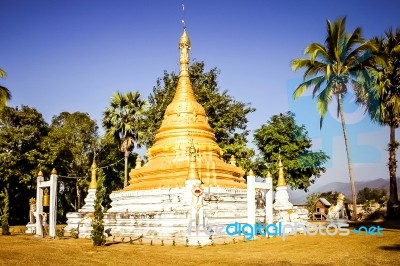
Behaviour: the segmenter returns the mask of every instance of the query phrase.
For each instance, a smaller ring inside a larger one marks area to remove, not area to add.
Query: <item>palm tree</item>
[[[345,30],[346,16],[338,19],[333,23],[327,19],[327,36],[325,41],[325,45],[317,43],[312,43],[306,47],[305,54],[310,57],[307,59],[296,59],[291,62],[293,70],[305,69],[304,80],[296,89],[293,94],[295,99],[298,99],[308,88],[313,87],[313,97],[316,97],[317,109],[320,115],[320,129],[322,126],[323,119],[327,112],[329,103],[335,98],[337,102],[337,112],[340,117],[343,133],[347,157],[349,177],[351,186],[353,207],[353,214],[352,219],[357,219],[356,202],[356,192],[352,170],[350,151],[348,141],[345,119],[343,111],[343,99],[348,90],[347,85],[352,84],[357,84],[357,71],[363,68],[363,62],[371,56],[370,49],[374,47],[369,42],[365,42],[362,36],[362,32],[360,27],[356,28],[353,33],[347,34]]]
[[[390,194],[388,202],[387,215],[388,218],[400,218],[400,210],[397,189],[396,171],[397,165],[396,154],[396,150],[399,146],[399,142],[397,142],[395,134],[396,130],[400,125],[400,28],[398,28],[394,34],[391,29],[387,30],[384,38],[375,38],[371,41],[376,47],[375,56],[368,61],[373,68],[369,71],[360,73],[364,82],[357,91],[357,101],[365,106],[372,120],[378,124],[390,127],[390,140],[388,145],[389,157],[388,165],[390,178]]]
[[[135,141],[140,148],[139,138],[142,133],[143,115],[144,114],[146,102],[140,99],[140,92],[129,92],[125,94],[118,93],[113,94],[110,101],[110,107],[105,110],[103,114],[104,116],[102,123],[106,131],[106,136],[115,138],[120,144],[120,149],[124,154],[125,159],[124,182],[124,187],[126,187],[128,182],[128,159],[134,147]]]
[[[0,85],[0,110],[2,110],[7,103],[7,101],[11,99],[11,93],[7,88]],[[5,78],[6,76],[6,72],[2,69],[0,67],[0,76],[1,78]]]

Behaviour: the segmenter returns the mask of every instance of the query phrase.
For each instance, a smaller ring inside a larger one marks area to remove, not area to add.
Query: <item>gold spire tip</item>
[[[97,166],[95,161],[94,159],[91,167],[92,171],[93,170],[97,168]]]
[[[57,172],[55,168],[53,168],[51,172],[51,174],[55,174],[53,175],[57,174]]]

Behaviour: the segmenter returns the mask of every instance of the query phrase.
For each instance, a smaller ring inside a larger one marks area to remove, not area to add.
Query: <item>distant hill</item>
[[[319,193],[331,191],[336,191],[344,194],[347,198],[351,199],[351,190],[350,183],[342,182],[333,182],[320,186],[316,187],[312,187],[309,192],[300,191],[296,190],[296,191],[289,190],[290,201],[294,204],[304,204],[306,200],[307,195],[313,193]],[[383,188],[389,191],[390,183],[389,179],[380,178],[375,180],[365,181],[361,181],[355,182],[357,192],[362,189],[366,187],[371,188]],[[400,185],[400,177],[398,177],[397,180],[398,188]]]

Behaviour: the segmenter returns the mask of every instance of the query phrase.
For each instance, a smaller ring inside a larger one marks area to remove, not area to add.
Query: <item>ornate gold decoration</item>
[[[252,169],[250,169],[247,175],[248,176],[254,176],[254,173]]]
[[[236,159],[234,155],[232,155],[230,159],[230,164],[236,166]]]
[[[97,187],[97,177],[96,179],[97,166],[94,160],[91,167],[91,181],[89,185],[89,189],[96,189]]]
[[[122,190],[130,190],[151,189],[163,187],[183,187],[187,179],[200,179],[205,186],[214,186],[238,188],[245,188],[244,172],[241,168],[224,162],[221,157],[223,152],[216,142],[215,136],[210,126],[204,109],[196,100],[189,77],[189,51],[191,47],[190,41],[185,28],[179,41],[180,57],[180,74],[174,98],[167,108],[161,126],[157,132],[153,146],[147,151],[148,162],[140,168],[131,169],[129,185]]]
[[[30,206],[31,205],[36,204],[36,199],[32,197],[29,201]]]
[[[39,171],[37,176],[39,177],[43,177],[43,172],[41,170]]]
[[[135,169],[137,169],[141,167],[142,165],[142,161],[140,157],[141,156],[137,156],[135,167]]]
[[[51,174],[52,174],[56,175],[57,173],[56,169],[54,167],[51,172]]]
[[[278,182],[277,186],[279,187],[284,186],[286,186],[286,182],[284,178],[283,164],[282,164],[281,160],[279,160],[278,169],[279,167],[278,178]]]
[[[44,206],[49,206],[50,204],[50,200],[49,189],[46,187],[44,190],[44,192],[42,204]]]

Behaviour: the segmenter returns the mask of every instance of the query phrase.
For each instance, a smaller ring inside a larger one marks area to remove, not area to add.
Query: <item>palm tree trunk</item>
[[[357,213],[356,192],[355,183],[354,181],[352,167],[351,161],[350,150],[348,142],[346,127],[343,111],[342,105],[342,101],[343,101],[341,96],[340,93],[337,97],[338,102],[338,106],[343,132],[344,139],[346,150],[348,166],[348,169],[350,182],[352,194],[353,213],[351,217],[351,220],[357,220]]]
[[[388,146],[389,146],[389,162],[388,162],[390,178],[390,191],[389,200],[387,206],[387,218],[390,219],[398,218],[400,217],[398,197],[397,189],[396,170],[397,166],[396,153],[397,144],[396,142],[395,133],[396,127],[392,125],[390,127],[390,142]]]
[[[124,153],[125,158],[125,162],[124,177],[124,187],[126,187],[128,182],[128,165],[129,151],[125,151],[125,155]]]

